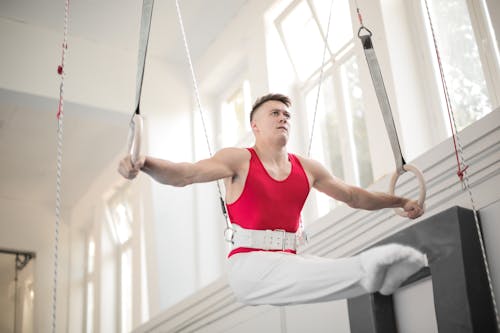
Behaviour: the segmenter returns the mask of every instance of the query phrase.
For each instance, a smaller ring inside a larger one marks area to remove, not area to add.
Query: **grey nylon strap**
[[[138,59],[136,81],[136,100],[135,98],[136,106],[135,113],[140,114],[139,108],[144,75],[144,71],[147,51],[150,31],[151,26],[151,22],[154,0],[143,0],[142,13],[141,19],[140,34],[138,55]]]
[[[391,145],[396,165],[396,169],[399,174],[404,172],[403,167],[406,163],[402,154],[398,137],[389,101],[382,76],[380,68],[373,46],[371,39],[371,34],[367,35],[358,35],[362,42],[364,52],[371,76],[374,87],[377,97]]]

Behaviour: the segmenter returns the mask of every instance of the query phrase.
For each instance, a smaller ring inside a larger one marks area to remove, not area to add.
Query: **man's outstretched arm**
[[[353,208],[369,210],[375,210],[385,208],[396,208],[401,207],[406,213],[409,218],[417,218],[423,214],[423,209],[416,201],[401,197],[379,192],[371,192],[356,186],[352,186],[335,177],[323,166],[318,162],[309,159],[306,163],[308,172],[310,173],[312,180],[312,186],[318,190],[337,200],[344,202]]]
[[[228,177],[235,176],[236,164],[241,155],[241,149],[235,148],[227,148],[219,151],[213,157],[193,163],[183,162],[179,163],[147,156],[142,156],[135,165],[131,163],[130,155],[123,158],[120,162],[118,170],[121,175],[128,179],[133,179],[138,175],[139,171],[143,171],[160,183],[180,187],[196,183],[208,182]]]

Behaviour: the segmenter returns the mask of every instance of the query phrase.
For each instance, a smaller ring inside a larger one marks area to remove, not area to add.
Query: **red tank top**
[[[227,209],[231,222],[237,224],[245,229],[264,230],[283,229],[288,232],[296,232],[299,226],[301,211],[310,190],[308,179],[300,162],[294,154],[288,154],[291,165],[291,171],[286,179],[279,181],[272,178],[264,167],[257,154],[253,148],[247,148],[251,154],[248,173],[243,190],[239,198],[233,203],[227,205]],[[227,257],[237,253],[255,251],[260,249],[244,248],[240,247],[232,250]]]

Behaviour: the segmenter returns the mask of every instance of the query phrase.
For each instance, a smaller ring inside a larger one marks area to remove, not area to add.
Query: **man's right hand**
[[[127,155],[121,160],[119,164],[118,171],[123,177],[130,180],[135,178],[139,173],[142,167],[144,166],[146,158],[145,156],[140,156],[137,162],[134,164],[131,159],[131,155]]]

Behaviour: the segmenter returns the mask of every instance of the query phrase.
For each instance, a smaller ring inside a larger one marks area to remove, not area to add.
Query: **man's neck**
[[[272,163],[275,164],[279,164],[288,162],[288,154],[287,150],[286,145],[271,145],[260,143],[256,143],[254,148],[262,162]]]

